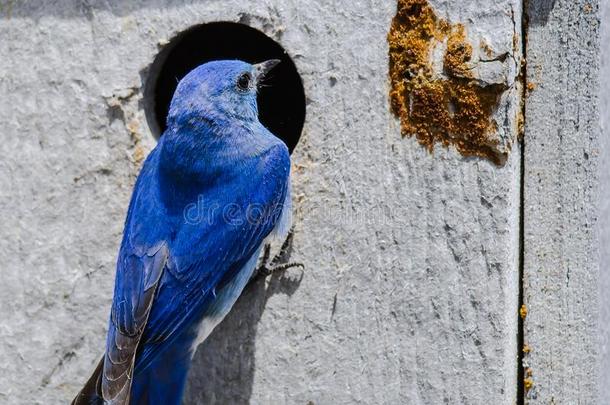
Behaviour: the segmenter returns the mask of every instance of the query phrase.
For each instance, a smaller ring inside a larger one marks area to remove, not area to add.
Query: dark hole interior
[[[272,70],[266,80],[266,86],[259,89],[258,102],[260,121],[274,134],[283,140],[292,152],[298,141],[303,127],[305,116],[305,96],[302,82],[295,65],[284,49],[276,42],[261,32],[244,24],[225,22],[216,22],[196,26],[176,36],[160,53],[152,65],[145,93],[147,119],[155,137],[159,137],[166,128],[166,118],[171,100],[179,80],[194,68],[208,61],[226,59],[238,59],[251,63],[256,63],[271,59],[280,59],[281,63]]]

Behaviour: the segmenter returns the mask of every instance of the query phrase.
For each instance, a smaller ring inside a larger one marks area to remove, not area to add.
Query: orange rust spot
[[[527,367],[526,369],[525,367],[524,386],[526,392],[530,390],[533,386],[534,382],[532,377],[533,373],[531,368]]]
[[[530,92],[534,91],[536,88],[537,87],[536,83],[530,82],[528,82],[527,85],[527,90]]]
[[[392,22],[388,36],[389,48],[389,72],[391,83],[390,97],[391,109],[401,122],[401,132],[403,136],[415,136],[421,145],[432,151],[436,142],[445,146],[454,145],[459,152],[466,156],[476,156],[486,158],[499,165],[505,164],[507,154],[498,151],[496,147],[498,143],[491,135],[497,131],[497,125],[492,116],[506,87],[502,85],[482,86],[474,80],[468,64],[472,56],[472,46],[467,41],[465,27],[461,24],[452,24],[438,17],[427,0],[398,0],[397,13]],[[439,43],[447,41],[447,47],[443,59],[444,78],[435,77],[430,61],[431,52],[434,43]]]
[[[444,58],[444,69],[446,73],[451,76],[472,78],[472,75],[466,63],[471,61],[472,55],[472,47],[466,40],[465,27],[461,24],[457,24],[450,34],[447,40],[447,49]]]
[[[523,305],[520,308],[519,313],[521,318],[524,319],[527,317],[528,312],[527,308],[525,304],[521,304]]]
[[[525,121],[523,113],[523,109],[518,113],[517,118],[517,122],[518,140],[521,141],[523,140],[525,131]]]
[[[490,45],[485,42],[481,41],[480,45],[481,49],[483,49],[487,57],[491,58],[493,55],[493,50]]]

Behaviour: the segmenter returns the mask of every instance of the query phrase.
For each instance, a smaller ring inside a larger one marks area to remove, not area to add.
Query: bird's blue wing
[[[103,398],[110,403],[124,403],[129,396],[136,353],[150,313],[158,283],[168,258],[167,244],[163,242],[151,248],[141,256],[128,251],[120,255],[118,267],[119,271],[115,287],[115,299],[112,306],[101,383]]]
[[[152,307],[159,280],[166,266],[169,255],[168,243],[158,234],[151,234],[148,241],[134,246],[130,240],[130,230],[140,221],[147,221],[138,210],[144,200],[154,201],[154,179],[153,172],[155,152],[147,160],[135,186],[127,217],[124,236],[117,263],[114,294],[110,317],[106,347],[100,381],[102,396],[107,403],[128,403],[136,353]]]
[[[191,331],[191,327],[197,323],[219,291],[230,282],[252,257],[278,222],[288,190],[288,182],[290,166],[288,150],[283,143],[235,169],[238,175],[231,175],[232,180],[218,182],[219,187],[211,187],[203,192],[201,212],[206,213],[202,222],[182,226],[170,248],[172,253],[167,266],[168,270],[163,274],[136,362],[136,373],[145,370],[153,358],[167,347],[182,333]]]
[[[279,144],[224,174],[225,178],[213,180],[197,191],[202,202],[201,210],[206,214],[198,222],[187,221],[182,211],[173,214],[161,202],[163,192],[157,183],[155,169],[158,151],[151,153],[136,184],[125,227],[125,233],[119,257],[102,384],[105,399],[118,398],[128,393],[133,375],[145,369],[156,356],[166,348],[183,332],[197,322],[215,297],[216,292],[229,282],[257,251],[266,236],[272,231],[282,211],[282,205],[288,192],[289,156],[285,145]]]

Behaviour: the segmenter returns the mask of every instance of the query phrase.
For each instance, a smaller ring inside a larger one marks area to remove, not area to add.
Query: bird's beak
[[[257,84],[258,84],[260,80],[264,78],[270,70],[274,68],[275,66],[281,62],[279,59],[271,59],[258,64],[253,65],[254,68],[253,75]]]

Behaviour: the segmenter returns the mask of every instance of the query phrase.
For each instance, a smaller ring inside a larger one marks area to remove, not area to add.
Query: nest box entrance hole
[[[260,31],[244,24],[229,22],[213,22],[192,27],[174,37],[159,53],[151,66],[144,93],[145,109],[148,124],[154,136],[158,139],[166,128],[166,119],[173,94],[179,81],[194,68],[208,61],[227,59],[239,59],[249,63],[257,63],[270,59],[280,59],[281,63],[271,71],[264,87],[259,90],[258,97],[259,117],[261,122],[275,135],[282,139],[292,153],[297,144],[302,130],[305,118],[305,96],[301,78],[292,59],[280,44]]]

